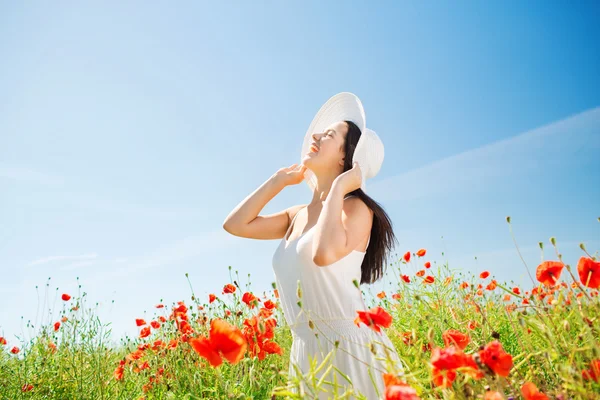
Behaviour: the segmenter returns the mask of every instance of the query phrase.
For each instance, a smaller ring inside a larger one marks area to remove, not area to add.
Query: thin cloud
[[[64,179],[61,177],[54,176],[32,168],[16,166],[0,166],[0,179],[12,180],[13,181],[30,182],[40,184],[46,186],[59,186],[64,184]]]
[[[82,262],[77,262],[66,265],[60,268],[60,270],[66,271],[70,270],[74,270],[85,266],[93,265],[98,263],[98,261],[80,261]]]
[[[98,255],[94,253],[90,254],[81,255],[67,256],[50,256],[35,260],[27,264],[28,267],[60,261],[78,261],[85,260],[94,259],[98,257]]]
[[[464,152],[398,175],[385,178],[371,184],[371,189],[379,200],[412,200],[441,193],[446,193],[464,188],[468,185],[486,183],[490,183],[501,178],[518,176],[527,171],[543,168],[551,169],[566,163],[588,162],[594,166],[598,165],[597,151],[600,150],[600,106],[527,132]],[[410,190],[389,190],[392,188],[410,188]]]

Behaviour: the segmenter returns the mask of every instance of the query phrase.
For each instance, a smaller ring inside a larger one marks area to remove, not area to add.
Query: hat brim
[[[301,162],[310,149],[310,143],[313,141],[312,134],[322,132],[325,128],[334,123],[345,120],[349,120],[356,124],[363,134],[365,132],[366,120],[364,109],[360,99],[352,93],[348,92],[341,92],[328,99],[321,107],[313,119],[305,135],[301,153]],[[312,192],[316,188],[317,180],[315,175],[308,167],[305,172],[305,180]],[[365,190],[365,177],[363,176],[361,188]]]

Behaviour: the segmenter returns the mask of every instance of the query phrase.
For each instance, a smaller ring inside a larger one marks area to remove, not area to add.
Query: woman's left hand
[[[355,161],[353,164],[353,168],[340,174],[334,181],[334,184],[341,186],[343,193],[346,194],[355,190],[361,187],[362,181],[362,171],[358,163]]]

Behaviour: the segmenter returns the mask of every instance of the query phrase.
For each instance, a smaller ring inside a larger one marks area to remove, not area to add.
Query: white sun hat
[[[352,163],[357,161],[362,171],[362,181],[361,188],[366,194],[366,180],[375,176],[380,170],[384,157],[384,146],[377,134],[372,130],[366,127],[366,120],[364,108],[360,100],[355,94],[348,92],[341,92],[328,99],[321,107],[313,119],[305,135],[301,153],[301,161],[310,149],[311,142],[313,141],[312,134],[316,133],[320,133],[326,128],[333,123],[345,120],[353,121],[362,132],[353,156]],[[317,179],[314,173],[308,167],[305,172],[305,181],[313,192],[317,183]]]

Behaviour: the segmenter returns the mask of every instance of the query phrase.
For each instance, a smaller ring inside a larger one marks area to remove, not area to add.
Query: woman
[[[301,164],[280,169],[231,212],[224,224],[224,229],[237,236],[260,239],[282,239],[273,256],[272,263],[283,312],[293,336],[290,358],[289,375],[300,379],[302,393],[309,398],[329,399],[351,389],[357,398],[379,399],[384,393],[383,373],[387,371],[399,373],[403,371],[402,364],[387,335],[359,322],[356,312],[367,310],[358,284],[375,282],[382,277],[386,258],[395,240],[391,222],[383,209],[365,193],[365,181],[378,173],[383,160],[383,146],[376,133],[366,127],[364,110],[358,97],[347,91],[332,97],[322,106],[309,127],[302,147]],[[257,215],[267,203],[286,186],[298,184],[305,179],[313,194],[309,205],[297,205],[274,214],[263,216]],[[316,391],[311,383],[302,382],[302,374],[310,382],[311,362],[317,368],[324,360],[326,365],[313,375],[319,379],[325,375],[324,383]],[[349,382],[336,369],[345,374]]]

